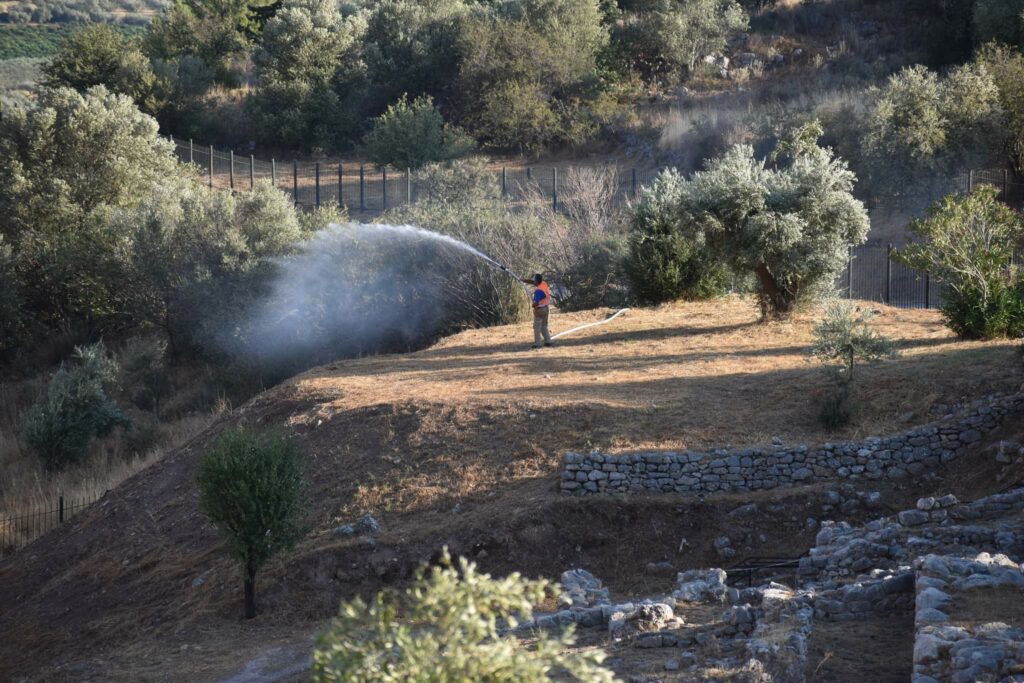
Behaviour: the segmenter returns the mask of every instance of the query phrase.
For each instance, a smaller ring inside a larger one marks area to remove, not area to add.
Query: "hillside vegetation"
[[[538,352],[520,350],[528,330],[518,325],[463,332],[419,353],[342,361],[310,371],[260,396],[106,496],[102,502],[24,552],[0,564],[0,635],[14,652],[0,664],[0,672],[45,677],[63,672],[73,661],[81,677],[101,670],[109,680],[132,680],[151,672],[145,661],[210,680],[238,668],[260,642],[301,645],[342,596],[371,593],[386,582],[401,581],[445,543],[454,553],[475,555],[486,571],[555,575],[567,566],[586,566],[607,579],[615,591],[635,591],[658,582],[642,572],[644,563],[660,555],[683,567],[699,566],[713,556],[712,541],[741,497],[733,493],[705,500],[571,500],[558,496],[556,471],[565,450],[705,447],[762,443],[776,436],[786,442],[818,442],[839,437],[884,433],[932,419],[965,400],[1021,385],[1024,373],[1012,344],[959,342],[943,327],[935,312],[880,308],[874,323],[903,349],[900,359],[862,370],[858,425],[841,434],[823,432],[814,419],[816,399],[828,391],[828,378],[805,360],[810,336],[809,317],[763,326],[749,298],[707,304],[680,304],[630,312],[614,321],[559,340],[559,347]],[[310,531],[294,553],[271,561],[261,582],[262,605],[273,619],[248,628],[237,623],[239,588],[234,565],[217,551],[219,538],[199,516],[193,479],[200,455],[213,437],[235,423],[285,427],[303,451]],[[745,553],[802,553],[814,535],[803,528],[809,493],[798,489],[759,494],[783,506],[771,524],[759,524]],[[367,512],[378,518],[385,530],[374,545],[332,534],[332,529]],[[913,481],[901,484],[881,482],[884,502],[898,509],[919,490]],[[554,316],[554,331],[601,318],[597,313]],[[973,496],[952,474],[941,485]],[[679,549],[679,536],[687,537],[691,549]]]

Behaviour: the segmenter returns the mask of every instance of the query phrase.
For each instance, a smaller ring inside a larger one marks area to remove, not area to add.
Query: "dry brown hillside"
[[[554,348],[531,352],[527,325],[466,331],[419,353],[344,361],[310,371],[264,393],[186,445],[109,493],[95,506],[0,564],[0,680],[218,680],[276,646],[303,647],[341,598],[402,580],[446,543],[457,553],[474,555],[485,569],[554,576],[571,565],[588,567],[619,592],[642,590],[666,580],[643,573],[648,561],[666,559],[681,568],[720,563],[710,552],[712,539],[729,523],[741,555],[802,554],[814,539],[803,523],[815,510],[822,485],[766,493],[695,498],[568,499],[556,495],[559,460],[566,449],[622,449],[754,444],[774,438],[807,443],[899,430],[971,398],[1022,386],[1022,364],[1014,343],[960,343],[944,328],[937,312],[879,308],[874,324],[899,343],[901,358],[862,371],[855,398],[861,410],[849,432],[827,435],[816,423],[817,404],[828,388],[826,374],[807,358],[811,316],[761,325],[751,300],[735,299],[633,310],[612,322],[565,338]],[[238,422],[288,428],[306,451],[310,532],[297,550],[268,566],[259,582],[260,616],[250,623],[240,621],[241,585],[237,571],[221,552],[219,538],[197,513],[193,471],[203,447],[216,433]],[[969,481],[950,469],[942,482],[887,483],[881,487],[885,509],[897,509],[929,487],[971,494],[987,487],[978,467]],[[365,512],[373,513],[385,528],[375,544],[337,536],[331,530]],[[768,501],[771,510],[740,529],[726,513],[751,498]],[[553,316],[555,331],[603,317],[603,312]]]

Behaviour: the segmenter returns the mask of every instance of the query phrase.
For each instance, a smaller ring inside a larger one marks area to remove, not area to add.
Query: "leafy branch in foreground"
[[[376,682],[452,682],[456,681],[546,683],[552,673],[568,674],[572,680],[600,683],[614,681],[612,673],[599,665],[604,658],[603,652],[568,652],[576,640],[571,627],[554,638],[542,632],[530,647],[520,644],[514,636],[502,634],[502,624],[511,628],[531,616],[533,607],[551,593],[550,583],[525,579],[516,572],[498,580],[478,571],[475,564],[460,557],[456,567],[445,549],[440,565],[422,569],[413,584],[403,591],[380,592],[368,605],[358,598],[342,604],[340,612],[320,638],[314,656],[314,680],[320,683],[347,681]]]

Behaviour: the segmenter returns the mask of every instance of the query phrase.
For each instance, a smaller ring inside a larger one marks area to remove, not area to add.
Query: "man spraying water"
[[[534,275],[532,279],[522,279],[524,283],[533,285],[535,289],[532,298],[532,305],[534,316],[534,341],[532,348],[540,348],[542,341],[544,346],[552,346],[552,341],[548,330],[549,308],[551,301],[550,289],[540,273]]]

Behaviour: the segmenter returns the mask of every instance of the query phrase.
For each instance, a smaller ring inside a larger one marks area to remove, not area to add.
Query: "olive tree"
[[[244,579],[244,611],[246,619],[256,617],[255,584],[257,572],[272,556],[293,546],[303,535],[301,491],[303,486],[300,455],[296,446],[284,434],[262,434],[245,428],[225,433],[207,451],[200,463],[197,475],[200,509],[225,536],[228,550],[240,564]]]
[[[948,168],[979,165],[1001,153],[1004,136],[1004,113],[998,88],[991,72],[984,63],[973,63],[956,68],[945,79],[922,66],[909,67],[892,76],[873,102],[868,117],[864,148],[874,188],[885,193],[898,192],[908,186],[932,181],[934,176],[944,175]]]
[[[261,41],[253,56],[260,84],[249,103],[258,127],[264,136],[297,147],[334,149],[343,142],[356,125],[351,109],[335,87],[335,77],[340,67],[357,59],[360,42],[366,29],[365,18],[359,14],[343,19],[336,3],[329,0],[288,0],[265,25]]]
[[[250,192],[234,195],[207,189],[187,178],[156,187],[136,206],[111,212],[108,222],[112,232],[121,238],[123,308],[129,311],[135,323],[155,325],[166,334],[173,354],[196,349],[212,354],[227,346],[234,320],[243,315],[247,306],[265,292],[275,267],[270,259],[290,253],[303,234],[290,198],[263,180]]]
[[[820,419],[829,428],[841,427],[849,421],[849,395],[857,362],[872,362],[896,356],[895,348],[891,340],[871,328],[868,324],[870,313],[857,310],[852,303],[833,299],[824,306],[822,318],[815,323],[812,331],[814,341],[810,353],[830,369],[836,385],[836,392],[822,403]]]
[[[928,272],[931,277],[945,285],[942,309],[949,327],[961,337],[974,339],[1024,335],[1024,283],[1019,266],[1013,263],[1014,252],[1024,240],[1024,221],[1019,214],[998,200],[998,190],[984,184],[967,196],[948,195],[930,208],[925,217],[911,221],[910,230],[920,240],[898,251],[897,258],[908,265]]]
[[[560,671],[570,680],[598,683],[614,681],[612,672],[600,666],[605,654],[599,651],[572,651],[575,639],[572,625],[553,638],[542,631],[528,648],[500,629],[502,623],[512,627],[531,617],[534,606],[553,594],[549,582],[528,580],[516,573],[497,579],[479,571],[475,564],[461,557],[454,567],[445,549],[440,565],[419,570],[413,585],[401,591],[380,592],[368,605],[359,598],[341,604],[340,612],[319,639],[314,655],[313,678],[317,683],[415,681],[475,681],[483,683],[547,683],[552,671]]]
[[[156,120],[140,112],[130,98],[97,86],[80,93],[67,87],[43,91],[32,108],[7,111],[0,120],[0,232],[10,246],[24,313],[45,328],[66,330],[85,320],[93,326],[121,315],[114,290],[120,287],[118,260],[120,236],[110,230],[105,216],[112,210],[133,206],[162,184],[170,183],[180,172],[169,142],[159,136]]]
[[[852,193],[856,179],[843,160],[835,157],[831,150],[816,146],[801,149],[788,167],[768,168],[763,160],[755,158],[752,147],[738,144],[683,184],[676,206],[681,226],[693,244],[705,244],[725,264],[740,274],[750,273],[756,277],[760,304],[765,315],[786,315],[798,304],[831,290],[835,279],[848,260],[848,246],[863,243],[870,227],[866,208]]]

